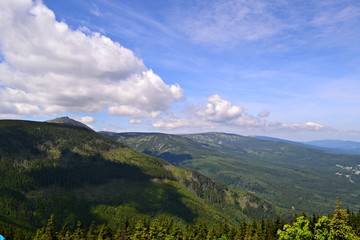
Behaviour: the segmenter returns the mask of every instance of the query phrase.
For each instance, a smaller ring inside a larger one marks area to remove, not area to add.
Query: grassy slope
[[[174,158],[174,163],[185,168],[196,170],[205,175],[225,184],[230,187],[253,192],[287,209],[294,207],[297,211],[324,213],[332,210],[336,197],[340,197],[345,205],[350,206],[354,211],[360,207],[360,176],[352,174],[353,183],[343,176],[335,177],[334,173],[340,170],[335,165],[355,166],[360,163],[359,156],[328,154],[317,150],[282,142],[269,141],[229,134],[215,133],[185,135],[135,134],[107,134],[111,137],[140,151],[149,152],[153,155],[166,158],[170,161]],[[188,157],[180,161],[176,160],[178,155],[182,152],[188,153]]]
[[[209,223],[226,221],[234,223],[249,217],[274,216],[279,210],[268,203],[250,194],[246,194],[228,189],[195,172],[180,169],[161,159],[136,152],[118,143],[86,129],[58,124],[21,121],[1,120],[0,125],[0,198],[0,227],[8,224],[30,229],[40,224],[53,212],[58,221],[66,221],[73,225],[78,218],[83,222],[88,224],[92,221],[101,222],[106,222],[115,227],[123,222],[121,217],[141,217],[170,216],[183,222],[204,221]]]

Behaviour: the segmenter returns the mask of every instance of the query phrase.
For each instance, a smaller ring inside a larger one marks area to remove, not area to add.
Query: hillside
[[[165,159],[179,166],[197,171],[230,187],[254,193],[286,209],[293,209],[297,212],[306,211],[306,212],[323,213],[330,211],[335,201],[336,197],[340,197],[345,206],[355,210],[360,207],[360,179],[359,170],[360,158],[356,156],[335,154],[329,154],[322,151],[299,145],[279,141],[267,140],[222,133],[212,133],[181,135],[126,133],[102,133],[139,151]]]
[[[124,223],[124,219],[147,218],[158,216],[168,216],[177,221],[185,223],[200,221],[217,223],[225,221],[230,224],[251,218],[273,217],[282,211],[271,204],[251,194],[229,189],[194,171],[180,169],[161,159],[139,153],[121,144],[85,128],[56,123],[6,120],[0,120],[0,230],[12,227],[31,230],[42,224],[53,213],[57,222],[67,222],[72,226],[79,220],[86,224],[103,222],[115,228]]]

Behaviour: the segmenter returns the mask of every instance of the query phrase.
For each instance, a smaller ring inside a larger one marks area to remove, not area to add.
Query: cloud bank
[[[183,128],[203,128],[210,129],[208,128],[218,129],[219,127],[226,126],[242,130],[262,130],[269,131],[276,130],[299,131],[331,131],[332,129],[321,124],[311,121],[301,124],[287,124],[279,122],[266,120],[270,113],[268,110],[264,110],[254,116],[246,112],[242,106],[236,105],[218,95],[213,95],[208,97],[207,102],[204,106],[194,106],[192,112],[188,113],[187,117],[170,116],[168,119],[162,119],[154,122],[153,127],[161,129],[165,129],[169,130]]]
[[[30,115],[57,114],[65,112],[96,112],[107,110],[109,114],[122,116],[139,117],[154,117],[167,110],[173,102],[182,98],[182,88],[178,85],[168,85],[155,73],[151,70],[147,69],[142,60],[135,56],[131,50],[125,48],[118,43],[103,35],[87,31],[73,30],[64,22],[57,21],[53,12],[40,1],[33,2],[29,0],[0,1],[0,54],[2,58],[0,65],[0,114],[5,115]]]

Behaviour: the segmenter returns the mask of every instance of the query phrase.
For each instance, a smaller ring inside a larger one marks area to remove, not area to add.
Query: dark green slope
[[[102,133],[112,138],[126,144],[139,151],[150,153],[155,156],[162,157],[179,166],[197,171],[230,187],[254,193],[286,209],[294,209],[299,212],[303,211],[319,213],[325,213],[331,210],[336,198],[340,197],[344,204],[355,210],[360,207],[360,176],[359,172],[360,156],[329,154],[322,151],[284,142],[278,142],[224,133],[212,133],[181,135],[147,134],[138,134],[124,133],[116,134]],[[176,155],[186,153],[189,157],[177,162]],[[350,170],[343,167],[353,167]],[[341,174],[340,177],[334,173]]]
[[[40,225],[54,212],[57,222],[66,221],[73,225],[78,219],[87,225],[91,222],[105,222],[114,228],[125,222],[123,218],[146,218],[158,216],[169,216],[181,222],[205,221],[209,223],[224,222],[234,223],[253,217],[273,217],[281,210],[253,195],[231,190],[196,172],[180,169],[161,159],[136,152],[121,144],[90,130],[63,124],[0,120],[0,229],[9,226],[30,230]]]

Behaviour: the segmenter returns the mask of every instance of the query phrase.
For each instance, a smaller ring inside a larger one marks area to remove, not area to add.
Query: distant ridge
[[[53,123],[64,124],[77,127],[84,128],[92,131],[95,131],[86,125],[80,122],[70,118],[68,116],[64,116],[64,117],[57,118],[50,120],[44,121],[46,122]]]
[[[262,140],[265,140],[275,142],[279,142],[293,144],[306,145],[298,142],[296,142],[289,140],[278,138],[266,136],[248,136],[250,137]]]
[[[355,154],[360,154],[360,142],[353,141],[335,140],[316,140],[318,141],[313,141],[303,142],[306,144],[317,147],[324,148],[325,148],[332,152],[336,153]]]
[[[231,188],[254,193],[262,198],[267,199],[288,210],[297,212],[306,211],[313,213],[325,213],[331,211],[336,197],[341,197],[342,201],[351,208],[358,209],[360,205],[358,199],[359,193],[360,175],[358,174],[359,156],[352,155],[336,154],[328,148],[324,148],[287,140],[262,136],[250,137],[219,132],[213,133],[185,134],[181,135],[150,133],[108,133],[101,132],[101,134],[143,153],[163,159],[181,168],[197,171],[206,176]],[[343,165],[346,169],[341,172]],[[337,175],[337,172],[344,175]]]

